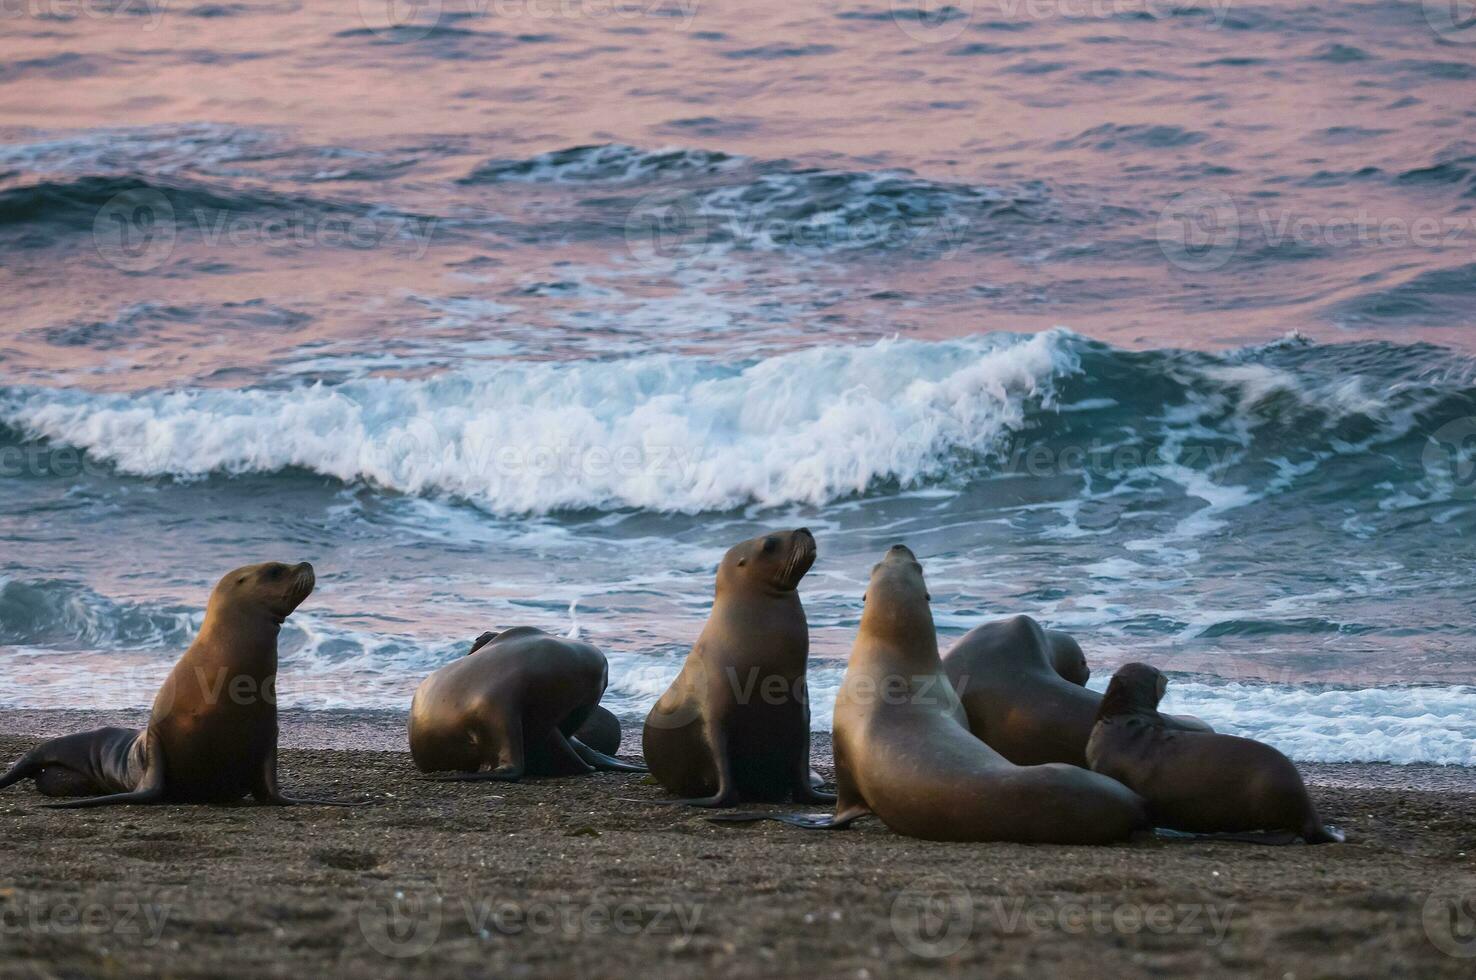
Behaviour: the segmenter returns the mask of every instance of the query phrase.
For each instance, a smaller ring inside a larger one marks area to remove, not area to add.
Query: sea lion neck
[[[267,666],[275,668],[277,653],[277,642],[284,619],[279,619],[270,611],[238,603],[227,602],[221,603],[211,602],[193,646],[209,645],[212,650],[229,652],[237,660],[269,659]]]

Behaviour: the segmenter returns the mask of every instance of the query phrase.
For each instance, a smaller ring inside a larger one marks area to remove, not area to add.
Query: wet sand
[[[842,833],[806,832],[770,822],[738,828],[714,826],[699,812],[619,799],[658,800],[665,794],[640,776],[608,775],[507,784],[437,784],[420,778],[404,752],[290,747],[354,735],[369,746],[394,743],[394,712],[356,718],[284,715],[282,776],[289,793],[375,800],[361,809],[163,806],[53,812],[27,783],[0,794],[0,976],[171,975],[803,976],[874,977],[949,972],[1060,976],[1248,974],[1263,976],[1470,976],[1476,944],[1461,911],[1452,920],[1447,897],[1476,900],[1476,777],[1462,768],[1325,765],[1303,767],[1325,820],[1347,831],[1346,845],[1273,847],[1151,838],[1105,848],[930,843],[898,837],[872,819]],[[13,759],[42,731],[74,730],[80,712],[13,712],[1,724],[0,758]],[[816,766],[830,776],[828,743],[816,739]]]

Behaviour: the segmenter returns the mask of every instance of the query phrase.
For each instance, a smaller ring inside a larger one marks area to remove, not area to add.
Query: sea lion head
[[[815,561],[817,553],[815,538],[807,527],[793,530],[769,533],[735,545],[725,554],[718,572],[718,585],[721,589],[726,583],[739,587],[756,585],[776,592],[793,592]]]
[[[1155,712],[1160,701],[1166,690],[1167,678],[1157,669],[1144,663],[1129,663],[1118,669],[1109,684],[1099,711],[1098,718],[1131,713],[1147,714]]]
[[[930,606],[931,598],[924,579],[923,570],[914,553],[903,544],[893,546],[873,569],[863,601],[864,606],[860,630],[878,636],[890,636],[904,641],[911,637],[924,636],[937,643]]]
[[[210,599],[210,606],[259,611],[280,625],[312,591],[315,585],[314,569],[309,562],[303,562],[293,565],[277,562],[268,562],[240,567],[226,574],[218,583]]]
[[[499,631],[485,631],[476,638],[467,653],[468,656],[476,652],[495,639],[500,635]]]
[[[1064,680],[1082,687],[1086,686],[1092,674],[1080,646],[1073,638],[1064,633],[1052,632],[1050,638],[1052,660],[1055,670]]]

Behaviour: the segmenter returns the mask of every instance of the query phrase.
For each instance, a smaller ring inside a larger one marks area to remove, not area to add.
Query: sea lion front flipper
[[[308,805],[319,806],[350,807],[366,806],[374,801],[369,800],[357,801],[340,801],[289,797],[282,793],[277,781],[277,754],[275,744],[265,758],[255,786],[252,790],[252,795],[256,801],[264,805],[283,806]]]
[[[629,763],[599,751],[585,744],[576,737],[569,737],[568,741],[571,747],[583,762],[599,771],[645,773],[649,772],[649,768],[643,764]]]
[[[809,830],[844,830],[857,820],[871,814],[868,808],[851,809],[843,814],[799,814],[779,812],[768,812],[750,811],[710,815],[705,819],[719,823],[743,823],[770,820]]]

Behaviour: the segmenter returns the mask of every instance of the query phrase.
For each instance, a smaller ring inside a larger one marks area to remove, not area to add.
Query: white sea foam
[[[1165,711],[1197,715],[1224,733],[1256,738],[1300,761],[1422,763],[1476,766],[1476,687],[1437,685],[1365,688],[1174,678],[1162,706]],[[310,615],[298,614],[284,628],[279,700],[284,709],[405,709],[420,678],[465,652],[465,641],[429,642],[410,637],[356,632]],[[90,651],[14,645],[8,648],[7,674],[0,688],[0,708],[76,708],[80,700],[95,711],[147,707],[180,651],[184,640],[161,648],[111,650],[104,658]],[[608,651],[611,681],[603,702],[631,725],[636,725],[678,674],[682,653]],[[829,732],[845,663],[816,659],[808,671],[812,731]],[[1104,670],[1089,685],[1100,691],[1109,678]]]
[[[966,461],[996,452],[1032,409],[1050,403],[1056,378],[1077,368],[1069,334],[1053,332],[1024,339],[1004,336],[942,342],[887,340],[869,346],[815,348],[737,364],[667,354],[612,361],[483,363],[428,379],[362,379],[341,384],[237,390],[191,390],[121,396],[36,387],[0,389],[0,419],[27,434],[82,448],[128,475],[184,477],[303,468],[350,482],[366,482],[411,495],[444,495],[469,500],[496,514],[541,513],[564,509],[633,507],[662,511],[699,512],[753,504],[821,503],[863,491],[876,481],[891,480],[905,486],[945,478]]]

